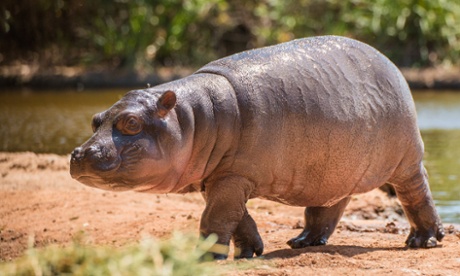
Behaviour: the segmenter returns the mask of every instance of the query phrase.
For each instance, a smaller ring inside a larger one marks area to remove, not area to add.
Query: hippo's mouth
[[[94,188],[113,191],[126,191],[131,190],[143,192],[152,188],[152,185],[148,185],[148,177],[146,178],[139,177],[137,169],[141,166],[138,156],[132,155],[127,158],[124,155],[123,158],[118,158],[116,162],[102,166],[95,166],[88,162],[82,161],[80,162],[71,160],[70,173],[73,178],[81,183]]]
[[[123,191],[132,190],[129,186],[124,183],[118,183],[121,181],[108,181],[100,177],[94,176],[85,175],[82,175],[74,177],[74,179],[88,186],[100,189],[112,191]]]
[[[121,166],[121,159],[118,158],[115,162],[98,164],[97,163],[85,160],[79,160],[71,159],[70,164],[70,173],[72,177],[76,179],[78,178],[85,177],[98,179],[99,178],[106,178],[101,176],[118,171]]]
[[[103,151],[89,151],[85,153],[83,150],[78,148],[72,153],[70,163],[70,175],[76,180],[88,186],[100,189],[114,191],[124,191],[131,190],[139,192],[150,192],[159,190],[167,192],[170,190],[162,187],[165,186],[165,179],[160,173],[160,176],[152,176],[151,170],[157,166],[156,159],[149,157],[146,153],[149,144],[144,140],[139,140],[135,143],[127,144],[117,150],[117,155],[110,158],[104,158]]]
[[[72,156],[70,163],[70,171],[71,177],[80,182],[88,186],[106,190],[115,190],[119,191],[126,190],[130,190],[124,182],[120,182],[119,179],[112,177],[119,169],[121,165],[121,159],[117,158],[116,162],[112,162],[109,164],[92,164],[94,160],[86,160],[82,158],[79,159]]]

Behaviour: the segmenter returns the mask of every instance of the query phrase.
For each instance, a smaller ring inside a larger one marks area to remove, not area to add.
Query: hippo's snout
[[[71,162],[79,161],[84,158],[84,153],[82,147],[78,147],[74,149],[71,154]]]
[[[77,179],[83,175],[85,175],[85,171],[88,169],[85,169],[85,163],[88,163],[84,161],[85,156],[85,152],[83,148],[81,147],[77,147],[72,151],[70,161],[70,172],[71,176],[75,179]]]
[[[93,145],[88,147],[81,146],[74,149],[71,154],[70,163],[70,172],[72,177],[77,179],[82,176],[94,175],[99,177],[103,174],[111,173],[117,170],[121,163],[121,159],[118,155],[116,150],[106,147],[102,147],[97,145]]]

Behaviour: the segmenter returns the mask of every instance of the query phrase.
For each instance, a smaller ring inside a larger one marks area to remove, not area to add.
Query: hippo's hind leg
[[[402,206],[411,226],[411,231],[405,243],[410,247],[421,247],[428,248],[437,246],[437,241],[441,241],[444,236],[444,230],[440,219],[435,208],[428,182],[427,174],[423,164],[413,166],[399,175],[395,175],[389,182],[394,185],[397,196],[401,202]]]
[[[305,210],[305,226],[301,234],[286,243],[292,248],[301,248],[309,246],[325,245],[327,243],[328,239],[335,229],[343,213],[345,208],[350,201],[350,197],[346,197],[331,207],[307,207]]]

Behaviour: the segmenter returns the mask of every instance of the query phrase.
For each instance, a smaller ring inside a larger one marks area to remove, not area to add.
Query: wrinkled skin
[[[434,206],[422,160],[424,149],[416,121],[415,107],[407,84],[395,66],[377,51],[365,44],[345,38],[328,36],[300,40],[238,54],[212,62],[188,77],[148,89],[131,91],[111,108],[95,116],[93,120],[94,135],[84,144],[73,151],[71,159],[71,175],[84,184],[107,190],[131,190],[156,193],[173,193],[201,190],[206,202],[200,225],[201,235],[218,234],[218,244],[227,246],[233,238],[237,258],[247,258],[263,254],[263,244],[254,221],[248,213],[245,205],[249,199],[259,197],[295,206],[305,206],[305,229],[288,243],[293,249],[325,244],[335,228],[352,194],[367,192],[386,183],[393,185],[411,225],[411,232],[406,242],[409,247],[435,247],[445,234]],[[226,258],[228,250],[213,253],[215,258]]]

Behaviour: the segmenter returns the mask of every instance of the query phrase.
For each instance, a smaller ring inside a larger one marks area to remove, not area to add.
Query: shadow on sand
[[[406,246],[402,247],[368,247],[349,245],[328,245],[324,246],[315,246],[298,249],[284,249],[273,251],[263,255],[262,258],[268,260],[278,258],[284,259],[297,257],[297,256],[308,253],[312,254],[316,253],[329,254],[333,255],[337,254],[346,257],[353,257],[357,255],[365,254],[370,252],[381,251],[399,251],[416,250]],[[442,245],[438,245],[438,247],[442,247]]]

